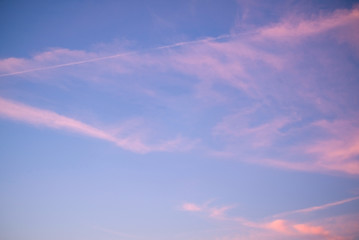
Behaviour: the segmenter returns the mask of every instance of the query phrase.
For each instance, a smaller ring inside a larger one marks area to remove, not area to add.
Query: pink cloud
[[[249,158],[249,162],[280,168],[292,170],[329,173],[336,174],[359,175],[359,162],[356,160],[359,155],[359,129],[356,125],[356,120],[349,116],[345,119],[331,121],[321,120],[305,126],[300,129],[303,132],[317,131],[321,133],[314,139],[307,139],[306,141],[302,141],[293,146],[288,146],[286,149],[286,157],[272,158],[265,157],[261,158]],[[291,137],[292,132],[288,132],[287,137]],[[280,137],[286,137],[285,135],[277,135]],[[293,131],[294,134],[299,131]],[[277,139],[273,138],[274,142]]]
[[[346,215],[338,216],[326,218],[322,220],[322,225],[325,225],[327,229],[329,229],[333,232],[335,232],[337,236],[342,236],[343,239],[347,239],[352,240],[357,239],[359,235],[359,215],[357,214],[350,214]]]
[[[267,229],[277,232],[283,235],[296,236],[306,235],[321,236],[325,238],[326,239],[340,239],[333,235],[327,230],[322,226],[318,226],[307,224],[300,224],[292,223],[286,220],[280,219],[278,219],[264,225]]]
[[[71,71],[56,72],[58,80],[59,74],[75,76],[79,79],[86,80],[98,81],[95,76],[100,76],[105,73],[112,73],[121,74],[134,72],[140,69],[144,71],[150,71],[154,68],[161,71],[173,70],[199,78],[202,82],[197,85],[199,94],[206,95],[211,89],[213,84],[217,82],[225,83],[231,86],[244,91],[250,94],[255,94],[256,88],[256,82],[252,80],[250,75],[247,70],[248,66],[263,64],[278,70],[283,68],[284,62],[281,58],[252,46],[244,41],[229,35],[213,38],[203,39],[192,41],[184,42],[153,48],[151,52],[127,51],[112,55],[105,55],[101,53],[89,52],[65,49],[54,49],[35,55],[33,58],[24,60],[18,59],[5,59],[0,62],[1,77],[11,76],[30,73],[40,79],[44,78],[46,72],[46,80],[51,73],[51,70],[61,69],[67,67],[76,66],[76,68],[71,68]],[[221,39],[227,39],[223,42],[215,42]],[[169,50],[171,54],[167,54]]]
[[[185,211],[193,212],[197,212],[202,211],[202,207],[199,206],[195,204],[191,203],[186,203],[182,205],[182,209]]]
[[[0,116],[10,119],[27,123],[38,126],[43,126],[60,130],[65,130],[81,134],[87,136],[100,139],[114,143],[121,148],[140,153],[145,153],[153,151],[174,151],[187,150],[191,149],[196,142],[183,138],[179,137],[175,139],[163,142],[156,145],[147,145],[141,139],[136,136],[128,136],[125,138],[116,137],[105,131],[82,122],[56,113],[51,111],[32,107],[16,102],[5,99],[0,97]]]
[[[314,172],[331,173],[340,173],[350,175],[359,175],[358,168],[358,163],[354,161],[344,162],[339,162],[331,163],[318,161],[317,159],[311,160],[312,159],[307,160],[297,161],[282,160],[274,159],[263,158],[259,159],[250,159],[250,162],[263,165],[279,168],[298,171]]]
[[[266,228],[288,236],[297,236],[306,235],[321,236],[327,239],[333,240],[346,239],[353,239],[359,234],[358,227],[359,226],[357,220],[359,216],[353,215],[343,215],[323,219],[319,219],[312,223],[297,223],[290,221],[282,219],[277,219],[263,225]],[[319,210],[323,210],[327,208],[346,203],[358,199],[357,197],[331,203],[320,206],[303,209],[285,213],[283,214],[277,214],[274,216],[284,216],[290,214],[296,214],[304,212],[311,212]]]
[[[246,59],[250,60],[254,62],[261,62],[266,64],[278,70],[283,69],[285,63],[281,57],[260,49],[250,44],[247,39],[240,40],[234,35],[232,39],[226,42],[208,42],[208,48],[212,49],[218,53],[220,53],[225,56],[229,59],[242,59],[242,61]]]
[[[153,48],[151,53],[146,53],[126,51],[117,54],[104,56],[104,54],[99,53],[61,49],[55,49],[38,54],[31,59],[27,60],[33,68],[26,69],[26,65],[22,66],[10,62],[21,61],[17,59],[4,59],[0,67],[4,72],[0,77],[61,68],[71,66],[87,65],[91,63],[91,71],[125,73],[148,67],[165,71],[174,69],[180,72],[198,77],[201,81],[198,92],[204,95],[209,92],[213,84],[217,82],[225,83],[243,91],[252,96],[259,94],[260,80],[254,79],[249,70],[259,66],[268,66],[278,71],[285,69],[287,58],[264,50],[259,46],[250,42],[258,36],[267,38],[284,39],[311,35],[350,24],[358,26],[359,16],[359,9],[356,7],[350,10],[338,10],[331,14],[309,20],[285,21],[274,26],[266,27],[253,34],[246,36],[226,35],[210,38],[172,44]],[[82,77],[78,79],[92,79],[94,74],[88,74],[78,69],[71,72]],[[115,58],[117,61],[108,61]],[[166,52],[161,50],[167,50],[171,53]],[[227,40],[220,42],[216,40]]]
[[[334,122],[320,121],[313,124],[326,131],[330,136],[326,139],[317,141],[311,145],[307,146],[305,150],[308,154],[312,154],[318,157],[317,163],[318,167],[327,168],[325,169],[345,172],[349,174],[359,175],[359,163],[356,158],[359,154],[359,128],[356,127],[356,121],[344,120],[332,121]]]
[[[318,206],[311,207],[297,210],[284,213],[282,213],[275,216],[284,216],[294,214],[303,213],[307,213],[316,211],[320,210],[324,210],[328,208],[340,205],[357,200],[359,199],[359,195],[355,197],[349,198],[334,202],[325,204]]]
[[[235,206],[212,207],[208,205],[213,201],[207,201],[207,202],[201,205],[199,205],[192,203],[184,203],[181,207],[182,210],[192,212],[201,212],[206,213],[209,217],[214,218],[220,220],[220,219],[223,220],[226,218],[226,212],[234,207]]]
[[[359,138],[355,137],[351,138],[353,139],[345,139],[336,140],[332,139],[319,141],[312,146],[307,149],[308,153],[320,154],[324,158],[335,161],[334,160],[336,159],[343,160],[357,156],[359,153]]]
[[[339,28],[352,25],[358,25],[359,21],[359,10],[358,6],[357,6],[350,10],[337,10],[333,13],[325,16],[321,16],[314,19],[309,20],[297,19],[294,16],[291,20],[286,20],[282,22],[272,26],[262,28],[259,32],[259,38],[264,39],[272,39],[281,41],[294,40],[300,38],[311,36]]]
[[[331,173],[342,173],[350,175],[359,175],[359,162],[356,160],[359,155],[359,129],[356,125],[356,117],[346,116],[346,119],[331,121],[322,120],[300,127],[300,132],[320,131],[320,135],[313,139],[306,139],[301,141],[293,146],[287,146],[284,156],[276,159],[265,157],[259,158],[247,157],[245,161],[286,169],[302,171],[322,172]],[[279,141],[290,138],[298,134],[299,129],[290,130],[285,132],[279,131],[286,125],[296,121],[299,117],[277,117],[271,120],[256,126],[250,126],[250,120],[252,116],[256,116],[257,107],[253,107],[225,117],[213,128],[212,132],[213,136],[223,138],[227,143],[227,147],[221,151],[212,151],[212,156],[227,157],[235,158],[238,147],[230,147],[240,141],[242,146],[245,144],[253,149],[266,149],[273,146]],[[292,157],[295,155],[300,157]]]
[[[241,38],[234,36],[223,42],[210,41],[199,44],[193,44],[185,46],[181,48],[172,50],[168,56],[164,55],[159,57],[161,63],[168,63],[167,68],[176,70],[176,71],[197,77],[200,81],[197,85],[197,92],[199,97],[223,100],[226,97],[222,95],[212,87],[218,83],[228,85],[246,93],[251,96],[258,96],[258,80],[253,78],[251,71],[260,66],[277,71],[281,70],[285,65],[284,59],[269,52],[263,51],[247,42],[248,38]]]
[[[342,138],[323,140],[317,142],[307,149],[308,153],[318,154],[329,161],[339,161],[349,159],[359,155],[359,137],[356,136],[357,132],[350,136],[342,136]]]
[[[0,77],[5,76],[7,76],[9,72],[10,73],[21,71],[23,71],[31,67],[30,61],[25,59],[19,58],[8,58],[6,59],[1,59],[0,62]]]
[[[340,240],[348,239],[339,235],[340,233],[329,231],[329,226],[320,225],[320,223],[297,223],[293,221],[289,221],[284,219],[276,219],[272,221],[257,226],[259,231],[261,229],[270,231],[265,235],[259,239],[265,239],[269,237],[275,239],[280,239],[284,238],[289,239],[304,239],[307,237],[314,237],[314,239]],[[273,232],[278,234],[273,234]]]
[[[282,234],[292,234],[292,231],[288,225],[287,221],[286,221],[282,219],[278,219],[266,224],[265,223],[265,228],[267,228],[271,230],[273,230]]]
[[[160,58],[155,54],[141,53],[141,51],[128,51],[124,50],[115,54],[109,55],[99,52],[89,52],[77,50],[72,50],[60,48],[56,48],[37,54],[32,58],[27,60],[23,59],[11,58],[0,60],[0,71],[3,72],[0,77],[12,76],[21,74],[38,72],[48,70],[58,69],[71,66],[86,65],[90,63],[96,63],[96,68],[104,68],[115,72],[124,73],[140,67],[151,66],[161,67],[164,63],[168,64],[168,61],[164,61],[162,57]],[[212,41],[229,38],[229,35],[224,35],[213,38],[209,38],[177,43],[153,48],[148,50],[156,51],[160,52],[165,49],[171,49],[180,47],[185,48],[191,45],[202,44],[206,44]],[[108,60],[115,59],[115,63]],[[92,71],[96,70],[92,66]],[[103,62],[107,62],[104,65]]]
[[[26,122],[31,124],[38,125],[43,125],[47,127],[59,129],[65,129],[73,131],[87,135],[93,137],[105,140],[112,142],[117,142],[115,138],[100,130],[89,125],[83,123],[79,121],[66,117],[53,112],[32,107],[19,103],[1,98],[0,99],[0,114],[5,117],[12,119]]]
[[[349,215],[337,216],[329,218],[318,218],[312,222],[299,222],[294,220],[293,215],[290,221],[279,216],[284,216],[288,214],[297,214],[303,212],[311,212],[319,210],[324,210],[331,207],[359,199],[359,197],[356,197],[336,202],[290,212],[282,214],[277,214],[271,217],[274,220],[268,221],[262,221],[254,222],[241,217],[232,217],[227,215],[226,211],[234,207],[233,206],[215,207],[209,207],[208,204],[201,206],[191,203],[187,203],[182,206],[182,209],[191,212],[199,212],[206,213],[209,218],[213,218],[222,222],[231,222],[240,224],[241,233],[246,233],[239,236],[234,235],[230,236],[220,237],[217,239],[253,239],[257,240],[274,239],[304,239],[308,237],[312,239],[343,240],[352,240],[359,235],[357,218],[358,220],[358,215]]]
[[[258,106],[244,110],[231,115],[225,117],[213,128],[212,133],[215,136],[220,136],[226,139],[229,138],[236,138],[241,139],[242,143],[246,143],[252,147],[257,148],[263,147],[270,146],[279,138],[284,135],[280,131],[280,129],[293,120],[289,117],[277,117],[266,122],[264,122],[256,126],[250,126],[251,120],[258,112]]]
[[[318,235],[327,236],[329,235],[329,231],[325,230],[323,227],[319,226],[313,226],[306,224],[297,224],[293,225],[293,228],[301,234],[308,235]]]
[[[48,76],[52,74],[51,70],[61,69],[66,67],[77,66],[77,68],[65,72],[69,75],[80,76],[80,79],[86,79],[87,81],[93,79],[94,72],[99,73],[105,71],[109,71],[119,73],[125,73],[130,70],[129,65],[137,65],[142,66],[144,62],[142,57],[138,57],[136,52],[125,51],[112,55],[105,55],[102,53],[74,50],[59,48],[55,48],[35,55],[30,59],[25,59],[11,58],[0,60],[0,73],[1,71],[0,77],[14,76],[17,75],[31,74],[37,78],[41,79],[44,75]],[[110,60],[116,59],[115,64]],[[89,74],[88,69],[91,69],[91,74]],[[58,77],[59,72],[56,73]]]
[[[328,96],[320,97],[323,88],[315,87],[315,83],[312,79],[289,82],[287,88],[272,78],[266,74],[282,72],[290,77],[302,74],[297,68],[297,59],[289,59],[284,54],[276,53],[275,48],[266,49],[262,42],[251,42],[256,38],[281,40],[305,37],[349,27],[357,29],[359,12],[358,6],[350,10],[338,10],[332,13],[309,19],[298,19],[286,20],[275,25],[262,28],[255,32],[245,35],[226,35],[156,47],[145,52],[125,52],[106,56],[102,53],[68,50],[70,49],[53,49],[36,55],[31,59],[23,59],[9,58],[0,62],[1,77],[61,68],[72,66],[77,66],[61,73],[75,76],[82,80],[98,80],[102,85],[107,79],[100,74],[120,74],[136,72],[138,70],[167,72],[174,70],[197,78],[188,84],[189,88],[195,88],[197,96],[204,97],[210,102],[214,98],[224,100],[227,96],[215,88],[216,83],[223,84],[235,88],[252,100],[266,101],[266,96],[274,96],[278,102],[297,101],[313,103],[315,98],[320,103]],[[350,134],[346,136],[338,134],[332,138],[324,140],[309,140],[310,144],[301,144],[300,152],[309,161],[294,162],[269,159],[252,160],[255,162],[288,169],[305,171],[338,172],[355,175],[359,175],[359,163],[355,159],[359,152],[358,130],[355,134]],[[255,126],[250,125],[250,115],[255,113],[244,113],[240,112],[227,116],[213,128],[212,133],[214,137],[220,137],[228,142],[236,142],[239,138],[245,145],[255,149],[265,148],[273,145],[284,138],[284,134],[280,129],[292,122],[295,114],[287,116],[281,115]],[[120,146],[142,152],[157,151],[174,151],[190,149],[199,141],[191,141],[180,136],[176,138],[157,145],[144,144],[143,137],[135,134],[124,138],[118,138],[113,135],[90,126],[68,121],[66,125],[57,128],[69,129],[109,141],[114,142]],[[224,151],[212,151],[213,155],[222,156],[237,156],[233,146],[226,147]],[[141,93],[145,93],[152,97],[157,97],[155,89],[141,89]],[[311,93],[313,98],[309,99],[297,92],[305,92],[309,89],[314,89]],[[296,151],[288,147],[284,150],[294,155]],[[339,97],[331,99],[326,105],[332,105]],[[296,54],[303,49],[292,49]],[[287,66],[293,64],[293,69],[288,70]],[[43,76],[35,76],[40,79],[48,79]],[[119,78],[111,78],[110,81],[118,81]],[[289,103],[285,108],[293,108]],[[339,35],[342,39],[347,35]],[[275,75],[277,79],[283,75]],[[294,107],[292,112],[298,111]],[[67,79],[59,77],[55,79]],[[49,123],[40,123],[45,125]]]
[[[225,218],[225,213],[229,210],[233,208],[233,206],[225,206],[221,207],[215,207],[208,209],[209,215],[210,217],[214,218],[221,219]]]

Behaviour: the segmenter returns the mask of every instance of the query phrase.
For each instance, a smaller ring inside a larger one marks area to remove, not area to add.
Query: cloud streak
[[[285,161],[284,158],[265,158],[253,160],[255,162],[265,165],[286,169],[302,171],[322,172],[333,173],[340,173],[355,176],[359,175],[359,163],[357,159],[359,152],[359,140],[358,136],[359,130],[356,124],[357,120],[346,117],[348,118],[344,120],[343,119],[332,121],[323,120],[314,122],[302,128],[301,131],[308,133],[311,131],[323,132],[323,136],[316,139],[308,139],[307,142],[301,142],[287,151],[293,155],[300,156],[301,160],[294,159]]]
[[[359,20],[359,7],[355,6],[352,10],[338,10],[333,13],[310,20],[304,20],[293,17],[292,19],[288,20],[284,20],[281,22],[272,26],[265,27],[259,31],[259,36],[260,38],[277,40],[281,41],[290,40],[294,40],[294,38],[303,38],[330,31],[330,30],[354,24],[358,24]]]
[[[133,55],[138,55],[136,54],[152,51],[165,49],[169,49],[179,47],[193,44],[206,43],[213,41],[229,38],[232,36],[230,35],[222,35],[216,37],[201,39],[192,41],[180,42],[174,44],[166,45],[158,47],[151,48],[144,51],[133,51],[125,52],[107,56],[97,57],[87,59],[83,60],[70,62],[61,64],[56,64],[54,65],[35,68],[27,69],[28,70],[17,71],[8,73],[0,74],[0,78],[9,76],[13,76],[23,74],[41,71],[56,69],[70,66],[74,66],[83,64],[103,61],[111,59],[114,59],[126,56]]]
[[[279,214],[275,215],[275,217],[286,216],[294,214],[307,213],[313,212],[321,210],[324,210],[328,208],[340,205],[354,201],[359,199],[359,195],[355,197],[349,198],[334,202],[325,204],[318,206],[311,207],[297,210],[292,211]]]
[[[359,175],[359,165],[357,160],[359,141],[357,135],[352,134],[342,135],[338,133],[326,138],[321,137],[330,134],[330,128],[323,125],[314,126],[310,119],[324,119],[330,116],[345,120],[357,118],[339,106],[340,102],[356,111],[347,101],[337,91],[337,86],[347,89],[348,79],[345,75],[350,64],[347,58],[340,58],[326,46],[318,53],[319,58],[311,53],[321,50],[308,48],[300,44],[305,37],[344,30],[358,22],[359,7],[337,10],[332,13],[306,19],[294,17],[283,20],[276,24],[241,33],[183,42],[136,51],[126,51],[118,54],[103,56],[103,54],[63,49],[54,50],[37,55],[30,59],[9,58],[1,61],[0,68],[3,73],[0,77],[12,76],[39,71],[57,69],[70,66],[78,66],[69,71],[40,74],[33,79],[47,79],[52,77],[58,81],[88,80],[96,78],[98,85],[112,91],[116,82],[116,92],[124,95],[124,103],[136,93],[136,100],[148,109],[161,108],[165,107],[176,119],[166,118],[165,124],[176,121],[178,117],[207,127],[209,122],[205,117],[209,108],[220,106],[223,110],[207,129],[207,133],[195,137],[219,143],[224,149],[209,150],[219,156],[229,156],[234,158],[240,154],[242,161],[301,171],[337,172],[353,175]],[[65,125],[54,126],[47,122],[40,123],[53,128],[70,129],[74,131],[115,143],[119,146],[141,152],[148,152],[153,150],[164,151],[168,149],[191,148],[194,143],[184,144],[188,141],[181,137],[151,147],[138,137],[119,138],[112,134],[74,120],[64,119]],[[279,47],[257,39],[265,40],[272,39],[278,41],[295,39],[297,44],[285,44]],[[323,130],[314,137],[300,136],[299,130],[309,132],[310,127]],[[144,117],[154,118],[160,123],[164,117],[150,114]],[[193,104],[183,107],[184,99],[189,99]],[[180,130],[187,131],[192,127],[187,125]],[[301,121],[304,127],[292,126]],[[339,127],[344,128],[350,123],[345,122]],[[300,156],[301,160],[294,159],[293,155]],[[18,116],[6,113],[14,119]],[[354,70],[351,77],[358,73]],[[352,96],[343,91],[343,95]],[[327,64],[330,59],[334,64]],[[105,61],[116,58],[116,61]],[[30,68],[44,65],[48,66]]]
[[[185,143],[186,140],[182,138],[178,138],[156,145],[146,145],[142,140],[137,137],[120,138],[112,135],[107,132],[77,120],[58,114],[54,112],[33,107],[9,100],[0,97],[0,116],[10,119],[27,123],[32,125],[43,126],[50,128],[69,131],[81,134],[87,136],[111,142],[124,149],[140,153],[145,153],[153,151],[174,151],[183,149],[187,150],[191,148],[193,142],[188,141]]]
[[[142,53],[156,50],[169,49],[191,45],[195,44],[195,45],[203,43],[206,44],[210,44],[216,41],[226,39],[235,39],[241,37],[249,36],[249,39],[253,38],[255,39],[259,37],[277,39],[286,39],[296,37],[303,37],[328,31],[335,28],[355,23],[359,21],[359,8],[358,6],[350,10],[338,10],[331,15],[330,15],[313,20],[299,20],[296,22],[284,21],[273,26],[263,28],[258,31],[254,31],[241,33],[221,35],[216,37],[210,37],[202,39],[190,41],[180,42],[172,44],[151,48],[144,51],[130,51],[107,56],[97,57],[76,61],[60,64],[35,68],[19,71],[0,74],[0,78],[34,72],[54,69],[101,61]],[[213,47],[220,47],[223,49],[224,44],[217,44]],[[230,47],[226,50],[233,51],[233,46],[228,46]],[[249,50],[243,49],[241,51],[244,53]]]
[[[235,207],[231,205],[230,205],[218,207],[212,207],[208,205],[212,202],[211,201],[207,201],[205,204],[199,205],[192,203],[184,203],[181,207],[181,208],[183,211],[192,212],[202,212],[206,213],[212,218],[218,219],[222,219],[226,218],[225,215],[226,212],[231,209]]]
[[[102,57],[98,57],[84,60],[80,61],[76,61],[62,64],[58,64],[49,66],[42,67],[29,69],[21,71],[12,72],[3,74],[0,74],[0,78],[9,76],[13,76],[23,74],[41,71],[56,69],[65,67],[70,66],[80,65],[83,64],[95,62],[107,60],[135,54],[135,52],[127,52],[125,53],[121,53],[113,55]]]
[[[329,240],[338,240],[351,239],[353,238],[344,236],[352,236],[356,234],[351,224],[353,220],[351,216],[347,216],[335,217],[329,221],[341,226],[347,224],[351,226],[347,228],[343,227],[333,228],[332,224],[328,223],[327,219],[321,220],[314,222],[298,222],[294,220],[289,220],[282,218],[288,215],[293,215],[302,213],[313,212],[320,210],[324,210],[335,206],[344,204],[359,199],[359,197],[354,197],[331,203],[293,211],[285,213],[273,215],[271,221],[253,221],[240,217],[231,217],[226,215],[226,212],[234,206],[210,207],[206,204],[202,206],[192,203],[186,203],[182,205],[182,210],[192,212],[201,212],[207,214],[208,217],[221,221],[238,223],[247,230],[254,239],[280,239],[284,238],[293,239],[309,237],[316,237]],[[213,213],[220,212],[218,216]],[[237,239],[235,236],[229,239]]]

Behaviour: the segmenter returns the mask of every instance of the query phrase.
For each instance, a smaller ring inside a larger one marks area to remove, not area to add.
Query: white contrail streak
[[[46,70],[53,69],[62,68],[62,67],[78,65],[93,62],[95,62],[108,59],[121,57],[122,56],[130,55],[135,53],[137,52],[124,52],[126,53],[122,53],[114,55],[101,57],[93,58],[80,61],[71,62],[67,63],[54,65],[43,67],[38,68],[34,68],[26,70],[9,73],[4,74],[0,75],[0,77],[11,76],[27,73],[33,72]]]
[[[329,208],[334,206],[341,205],[345,203],[346,203],[357,200],[359,199],[359,196],[355,196],[357,197],[354,197],[338,201],[318,206],[311,207],[303,209],[296,210],[282,213],[275,215],[275,217],[291,215],[291,214],[306,213],[312,212]]]
[[[142,51],[131,51],[129,52],[120,53],[113,55],[93,58],[84,60],[71,62],[62,64],[58,64],[54,65],[30,69],[21,71],[14,72],[2,74],[1,73],[0,78],[4,77],[17,75],[34,72],[54,69],[61,68],[69,66],[79,65],[88,63],[101,61],[109,59],[112,59],[124,56],[133,55],[137,53],[140,53]],[[173,44],[162,46],[151,48],[144,51],[149,51],[165,49],[169,49],[181,46],[199,43],[204,42],[209,42],[224,39],[231,37],[231,35],[221,35],[221,36],[191,41],[181,42]]]

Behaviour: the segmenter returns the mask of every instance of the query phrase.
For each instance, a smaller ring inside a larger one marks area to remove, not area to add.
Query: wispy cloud
[[[32,74],[33,79],[45,79],[49,83],[49,75],[54,74],[56,81],[87,81],[96,80],[96,84],[114,89],[108,82],[116,82],[119,90],[124,94],[132,95],[134,91],[124,91],[136,89],[141,103],[152,108],[152,101],[158,103],[157,107],[172,111],[174,118],[187,118],[191,122],[208,127],[205,134],[194,136],[195,139],[205,139],[203,146],[212,140],[225,147],[209,150],[213,155],[236,158],[239,154],[248,153],[242,158],[249,162],[302,171],[339,172],[352,175],[359,175],[359,165],[355,159],[359,152],[358,147],[357,129],[347,136],[338,134],[325,138],[330,132],[330,127],[315,126],[323,130],[317,136],[307,137],[295,130],[300,129],[309,133],[314,121],[332,116],[345,121],[357,118],[340,106],[355,108],[349,104],[356,93],[342,91],[342,96],[338,92],[338,86],[347,91],[358,87],[349,81],[358,72],[353,68],[350,77],[345,77],[352,64],[349,60],[331,49],[331,46],[323,48],[323,52],[317,48],[313,49],[304,44],[287,44],[278,48],[278,44],[268,44],[268,38],[276,41],[293,40],[299,41],[310,36],[316,37],[322,34],[332,34],[332,31],[347,31],[348,26],[357,29],[359,18],[359,11],[357,5],[351,9],[343,9],[308,18],[290,16],[273,25],[265,26],[251,31],[171,44],[137,51],[125,50],[121,53],[111,55],[95,52],[64,49],[53,49],[36,55],[29,59],[10,58],[1,60],[0,67],[2,81],[8,76]],[[175,139],[156,145],[145,144],[143,138],[134,135],[122,138],[78,121],[70,122],[67,118],[67,123],[61,126],[54,126],[44,121],[40,124],[55,128],[69,129],[91,136],[113,142],[124,148],[140,152],[161,151],[192,148],[196,143],[178,135]],[[220,107],[223,111],[216,116],[210,126],[207,117],[212,108]],[[344,42],[346,34],[333,34]],[[292,161],[293,155],[302,156],[301,160]],[[59,69],[76,65],[64,72]],[[164,94],[166,86],[171,86],[171,90]],[[192,103],[183,107],[184,99]],[[151,113],[151,117],[158,119],[162,117]],[[192,127],[187,126],[178,131],[186,131]],[[271,151],[272,155],[261,155],[261,153]],[[346,128],[347,122],[339,127]],[[132,82],[126,78],[137,79]],[[298,123],[306,126],[294,126]],[[182,87],[178,92],[177,85]],[[21,117],[13,115],[13,119]],[[175,94],[181,92],[180,97]],[[178,77],[184,75],[188,78]]]
[[[261,37],[266,38],[279,39],[277,40],[304,37],[328,31],[332,29],[348,25],[355,24],[359,21],[359,9],[357,6],[350,10],[338,10],[333,13],[310,20],[305,20],[298,18],[287,20],[274,25],[265,27],[255,32],[231,34],[223,35],[215,37],[211,37],[190,41],[180,42],[172,44],[150,48],[143,51],[128,51],[106,56],[99,56],[95,54],[80,54],[75,57],[80,60],[27,69],[23,69],[32,65],[21,65],[22,70],[16,70],[15,66],[19,66],[20,61],[25,59],[19,59],[11,58],[7,59],[1,63],[1,70],[5,72],[0,75],[0,77],[12,76],[22,74],[34,72],[54,69],[78,65],[95,62],[106,61],[104,60],[119,58],[131,55],[142,55],[155,50],[172,49],[183,47],[187,47],[191,50],[193,46],[198,49],[194,54],[200,53],[200,56],[203,57],[204,50],[209,53],[220,53],[226,56],[230,55],[235,56],[244,56],[253,59],[259,59],[268,63],[272,64],[277,67],[281,67],[283,61],[271,54],[254,49],[247,45],[244,45],[244,41],[238,41],[239,38],[244,37],[245,40]],[[41,57],[37,56],[34,60],[45,63],[44,58],[44,53]],[[190,65],[195,62],[184,56],[186,65]],[[224,74],[224,69],[217,67],[216,72]],[[51,52],[47,52],[47,58],[45,60],[52,62],[53,58],[49,59]],[[213,66],[219,66],[215,61],[211,63],[207,62]],[[215,42],[222,39],[230,40],[223,42]]]
[[[257,106],[253,108],[246,109],[237,113],[232,115],[226,116],[213,128],[212,132],[214,136],[230,137],[237,138],[243,143],[241,144],[247,143],[251,146],[255,148],[269,146],[279,137],[283,135],[280,131],[281,128],[292,121],[289,117],[277,117],[257,124],[253,126],[253,119],[260,111]]]
[[[112,142],[117,143],[116,139],[103,131],[81,122],[58,114],[54,112],[31,107],[17,102],[11,101],[0,97],[0,114],[4,117],[25,122],[32,124],[41,126],[42,125],[52,128],[69,130],[87,135],[93,137],[105,140]]]
[[[359,174],[359,162],[357,161],[357,157],[359,154],[359,130],[356,126],[356,121],[350,121],[334,121],[333,122],[323,121],[316,122],[315,125],[322,129],[326,130],[330,135],[330,137],[328,137],[324,140],[320,140],[316,142],[312,145],[307,147],[306,150],[309,154],[313,154],[319,157],[317,164],[330,170],[338,170],[352,174]]]
[[[340,205],[354,201],[359,199],[359,195],[355,197],[349,198],[334,202],[321,205],[307,208],[296,210],[279,214],[275,215],[275,217],[281,217],[294,214],[303,213],[308,213],[326,209],[332,207]]]
[[[357,25],[359,21],[359,10],[358,6],[357,6],[350,10],[337,10],[333,13],[322,16],[316,17],[310,20],[294,17],[294,16],[290,18],[272,26],[266,27],[259,30],[259,37],[266,39],[272,39],[282,41],[286,41],[290,40],[295,42],[297,38],[302,38],[315,35],[345,26],[352,25]]]
[[[198,212],[203,210],[203,208],[202,207],[197,205],[193,203],[185,203],[182,205],[182,209],[185,211],[194,212]]]
[[[235,207],[231,205],[224,206],[218,207],[209,206],[212,201],[207,201],[207,202],[201,205],[199,205],[192,203],[184,203],[181,207],[181,208],[183,211],[194,212],[203,212],[208,214],[211,218],[222,219],[225,217],[225,213],[229,210]]]
[[[278,219],[264,225],[267,229],[280,233],[282,235],[290,237],[291,236],[299,236],[303,237],[308,236],[320,236],[325,239],[331,240],[338,239],[343,239],[333,234],[322,226],[313,225],[309,224],[301,224],[293,223],[289,221],[281,219]]]
[[[57,59],[63,60],[63,57],[74,57],[82,60],[66,62],[67,63],[56,64],[40,67],[38,67],[15,71],[16,67],[25,68],[30,66],[25,64],[25,60],[21,59],[11,58],[0,61],[0,71],[9,71],[6,73],[0,74],[0,77],[13,76],[22,74],[42,71],[61,68],[65,67],[72,66],[80,65],[88,63],[99,62],[111,59],[115,59],[132,55],[144,54],[149,51],[168,49],[176,48],[178,47],[195,44],[206,43],[213,41],[229,38],[231,35],[221,35],[221,36],[190,41],[182,42],[146,49],[146,51],[133,51],[123,52],[116,54],[104,56],[96,56],[96,54],[87,54],[81,51],[70,51],[67,49],[57,49],[43,53],[44,54],[37,55],[33,58],[36,62],[48,64]],[[60,58],[58,57],[63,56]]]
[[[0,77],[2,77],[18,75],[22,74],[35,72],[48,70],[61,68],[69,66],[73,66],[88,63],[101,61],[126,56],[133,54],[132,52],[126,52],[128,53],[123,53],[109,56],[92,58],[85,60],[78,61],[60,64],[53,65],[35,68],[19,71],[1,74]],[[35,56],[35,60],[42,60],[38,55],[36,58]],[[14,64],[12,64],[12,68]],[[8,63],[9,65],[9,60]]]
[[[87,136],[100,139],[114,143],[121,148],[136,152],[143,153],[154,151],[164,151],[187,150],[193,147],[194,142],[182,138],[178,138],[155,145],[147,145],[142,140],[137,137],[131,136],[124,138],[120,138],[112,135],[105,131],[82,122],[56,113],[51,111],[32,107],[27,105],[2,98],[0,98],[0,116],[11,119],[39,126],[43,126],[55,129],[71,131],[77,133]]]
[[[303,222],[292,220],[288,220],[283,217],[290,215],[294,215],[309,212],[314,212],[320,210],[324,210],[335,206],[344,204],[359,199],[359,197],[354,197],[339,201],[322,205],[284,213],[271,216],[273,220],[257,221],[253,221],[240,217],[227,216],[226,212],[235,206],[213,207],[211,208],[207,206],[205,207],[200,206],[193,203],[187,203],[183,205],[183,210],[188,211],[202,212],[211,218],[215,218],[217,220],[231,222],[235,222],[246,228],[248,233],[248,239],[280,239],[284,238],[293,239],[318,236],[322,239],[335,240],[354,239],[351,237],[347,237],[356,235],[358,233],[352,227],[344,228],[341,227],[337,228],[332,228],[333,220],[339,226],[348,223],[349,225],[353,222],[352,217],[346,215],[332,218],[330,221],[326,218],[317,220],[313,222]],[[213,217],[214,209],[220,210],[220,217],[214,216]],[[222,239],[243,239],[234,236],[230,237],[225,237]],[[184,209],[185,205],[188,210]]]
[[[304,159],[299,161],[297,160],[287,161],[281,158],[275,159],[266,158],[254,160],[255,162],[276,167],[294,170],[305,171],[330,172],[335,173],[342,173],[350,175],[359,175],[359,163],[356,158],[359,154],[359,141],[358,136],[359,130],[356,125],[356,120],[352,119],[345,119],[347,120],[325,121],[327,120],[316,121],[302,129],[303,132],[316,131],[321,131],[323,136],[318,139],[308,139],[307,142],[297,144],[297,145],[288,151],[299,156]]]

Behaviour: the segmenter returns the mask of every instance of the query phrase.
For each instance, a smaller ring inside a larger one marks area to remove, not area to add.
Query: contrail
[[[211,37],[203,39],[190,41],[176,43],[174,44],[157,47],[148,50],[157,50],[171,48],[179,47],[180,46],[194,44],[202,42],[209,42],[224,39],[229,38],[234,36],[232,35],[226,34],[228,35],[223,35],[216,37]]]
[[[8,73],[2,74],[1,73],[0,78],[8,76],[12,76],[17,75],[34,72],[47,70],[61,68],[69,66],[79,65],[94,62],[102,61],[104,60],[116,58],[124,56],[133,55],[137,53],[140,53],[141,51],[129,51],[131,52],[118,53],[118,54],[101,57],[98,57],[84,60],[71,62],[62,64],[58,64],[44,67],[34,68],[26,70]],[[229,38],[233,36],[234,35],[220,35],[222,36],[208,38],[197,40],[183,42],[167,45],[151,48],[143,51],[142,52],[165,49],[169,49],[181,46],[194,44],[204,42],[208,42]]]
[[[342,200],[336,202],[328,203],[323,205],[311,207],[303,209],[296,210],[282,213],[276,215],[273,217],[285,216],[293,214],[302,213],[307,213],[312,212],[329,208],[334,206],[341,205],[345,203],[351,202],[359,199],[359,196],[355,196],[357,197],[354,197]]]
[[[93,62],[95,62],[108,59],[115,58],[123,56],[130,55],[135,53],[137,52],[124,52],[126,53],[121,53],[119,54],[101,57],[93,58],[80,61],[71,62],[62,64],[53,65],[45,67],[35,68],[30,69],[26,70],[9,73],[4,74],[0,75],[0,77],[11,76],[16,75],[33,72],[46,70],[53,69],[62,68],[62,67],[78,65]]]

